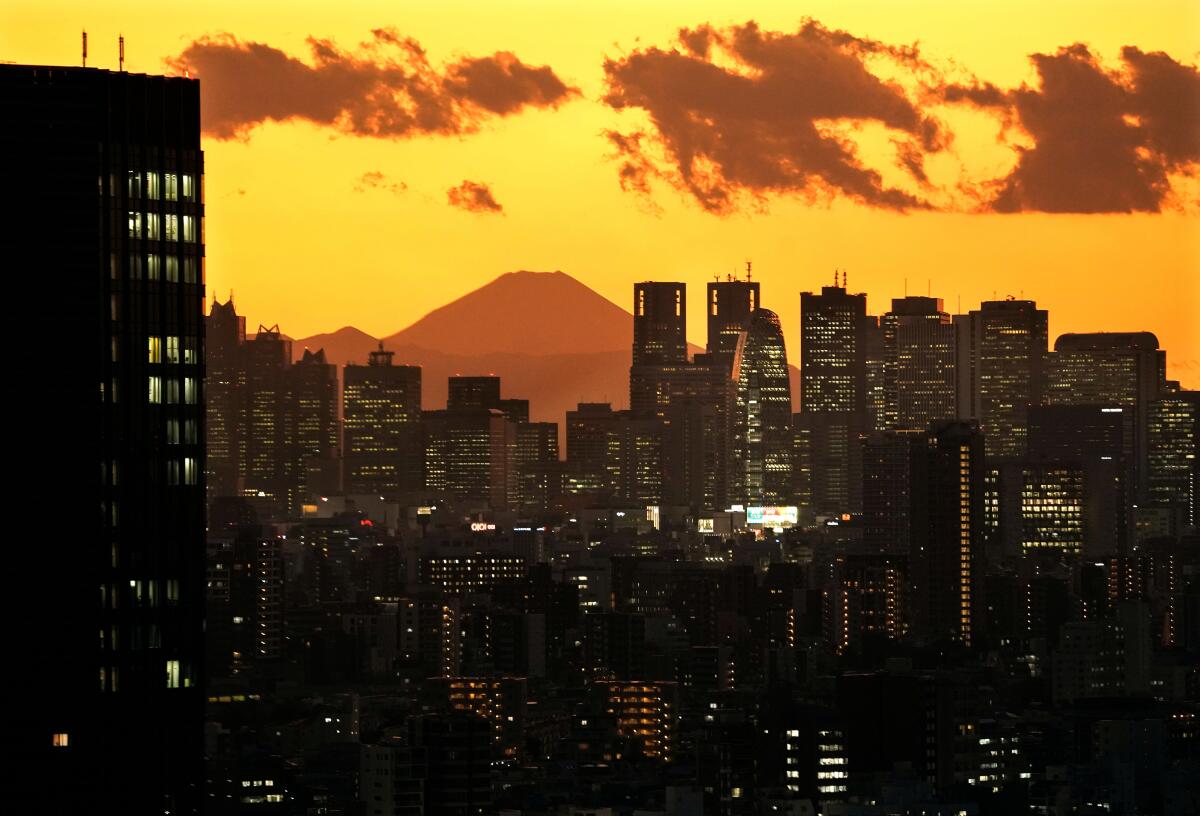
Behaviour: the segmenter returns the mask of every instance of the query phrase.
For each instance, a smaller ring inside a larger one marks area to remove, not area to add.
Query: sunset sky
[[[905,292],[943,297],[948,310],[975,308],[983,298],[1024,295],[1050,310],[1051,331],[1151,330],[1168,351],[1169,375],[1200,388],[1200,10],[1192,2],[811,2],[807,3],[207,2],[189,4],[7,1],[0,13],[0,60],[77,65],[81,28],[89,31],[90,66],[116,68],[118,33],[125,34],[128,71],[198,75],[205,105],[207,283],[211,294],[233,293],[250,326],[275,323],[295,338],[348,325],[386,335],[509,270],[563,270],[627,309],[635,280],[681,280],[689,283],[692,340],[703,343],[703,283],[752,262],[766,305],[781,314],[791,356],[797,359],[799,292],[828,284],[839,267],[877,313]]]

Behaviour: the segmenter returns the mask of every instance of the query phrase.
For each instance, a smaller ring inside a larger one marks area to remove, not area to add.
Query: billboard
[[[781,527],[789,527],[798,523],[798,506],[749,506],[746,510],[746,524],[752,526]]]

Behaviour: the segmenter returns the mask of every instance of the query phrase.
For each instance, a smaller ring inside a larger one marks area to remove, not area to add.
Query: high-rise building
[[[849,294],[844,285],[824,286],[819,294],[801,293],[801,411],[794,419],[796,466],[808,484],[798,484],[798,492],[810,501],[810,511],[819,517],[861,513],[861,438],[867,429],[867,344],[871,321],[866,315],[866,294]]]
[[[75,68],[0,64],[0,159],[10,200],[19,203],[11,241],[35,252],[37,267],[13,266],[20,302],[52,309],[54,325],[70,328],[79,347],[62,366],[34,354],[18,367],[23,389],[52,403],[29,410],[17,451],[29,489],[23,501],[31,518],[58,519],[73,507],[70,534],[58,544],[23,547],[10,567],[17,578],[5,594],[5,614],[15,622],[9,654],[19,656],[21,699],[6,715],[8,798],[16,809],[73,814],[103,805],[118,812],[198,813],[203,803],[203,621],[205,597],[204,293],[199,82],[193,80]],[[69,409],[72,419],[65,423],[55,407]]]
[[[210,504],[214,498],[239,495],[239,452],[241,448],[240,398],[241,394],[240,383],[243,346],[246,340],[245,318],[238,315],[231,297],[225,304],[213,299],[211,310],[205,321],[205,379],[207,464],[206,483],[207,497]]]
[[[985,437],[985,450],[990,459],[1015,459],[1024,456],[1028,406],[1040,404],[1043,398],[1048,337],[1048,312],[1038,309],[1034,301],[1020,300],[984,301],[979,309],[953,318],[959,340],[957,370],[959,402],[958,417],[977,421]]]
[[[880,318],[883,351],[884,429],[925,429],[932,421],[956,418],[957,413],[956,394],[956,345],[955,330],[949,315],[943,310],[941,298],[910,296],[892,300],[892,309]]]
[[[912,431],[871,434],[864,443],[863,464],[863,542],[868,552],[874,554],[891,554],[907,556],[910,552],[914,508],[913,499],[914,475],[921,473],[919,457],[923,456],[926,443],[924,433]]]
[[[1159,349],[1157,338],[1149,332],[1120,333],[1064,334],[1056,340],[1054,353],[1048,358],[1045,402],[1057,405],[1093,405],[1122,407],[1132,412],[1134,433],[1133,443],[1132,490],[1135,503],[1140,506],[1146,503],[1148,459],[1148,437],[1150,404],[1158,399],[1165,385],[1165,352]]]
[[[593,494],[598,498],[644,505],[655,505],[661,502],[663,486],[663,421],[656,417],[635,417],[630,411],[613,411],[609,403],[580,403],[576,411],[568,411],[566,415],[567,433],[566,491],[578,494]]]
[[[515,441],[515,424],[498,410],[468,408],[423,411],[421,416],[424,433],[424,481],[426,489],[469,504],[496,509],[507,509],[509,500],[510,453]]]
[[[781,324],[774,311],[760,308],[753,312],[739,336],[731,376],[735,389],[733,413],[731,494],[744,505],[774,505],[790,503],[793,490],[790,376]]]
[[[665,763],[674,761],[677,745],[677,732],[680,713],[678,685],[674,682],[654,681],[613,681],[594,684],[602,694],[606,712],[616,718],[618,732],[621,736],[634,738],[646,758]]]
[[[513,494],[510,498],[510,505],[516,508],[529,508],[535,510],[547,507],[561,495],[563,470],[559,459],[557,423],[539,422],[521,422],[516,425],[511,471]]]
[[[914,587],[914,625],[918,632],[937,638],[949,638],[969,647],[975,642],[981,581],[983,525],[983,440],[978,428],[971,423],[952,421],[934,423],[926,433],[925,449],[911,488],[913,505],[910,560]]]
[[[328,363],[323,348],[313,352],[305,348],[301,359],[287,369],[288,399],[285,418],[290,449],[287,486],[287,506],[289,515],[299,515],[302,505],[314,497],[340,491],[340,429],[338,421],[338,382],[336,366]],[[333,473],[333,478],[320,479],[321,474]]]
[[[344,489],[349,494],[374,494],[394,499],[407,492],[420,490],[423,486],[423,449],[421,425],[421,370],[419,366],[393,365],[393,352],[380,349],[370,353],[367,365],[347,364],[343,370],[343,411]]]
[[[642,282],[634,285],[634,310],[633,365],[661,365],[687,362],[688,354],[686,335],[686,293],[685,284],[681,282]]]
[[[718,280],[707,284],[707,353],[712,354],[728,354],[731,358],[736,350],[739,337],[751,315],[760,305],[760,283],[747,280],[736,280],[731,277],[724,281]]]
[[[1164,509],[1169,515],[1170,527],[1177,532],[1200,524],[1200,391],[1176,391],[1162,396],[1149,406],[1147,441],[1148,455],[1147,480],[1147,496],[1150,506]]]
[[[269,328],[260,325],[254,336],[244,345],[242,378],[240,460],[243,495],[252,501],[260,516],[265,519],[281,517],[287,509],[291,445],[288,420],[289,388],[287,373],[291,363],[292,343],[281,334],[277,325]]]

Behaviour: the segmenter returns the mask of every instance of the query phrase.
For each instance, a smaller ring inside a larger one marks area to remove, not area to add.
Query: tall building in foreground
[[[8,195],[20,203],[16,230],[38,261],[11,279],[22,302],[49,310],[54,325],[68,328],[73,339],[59,365],[32,354],[17,376],[30,393],[52,401],[29,410],[17,453],[24,466],[23,510],[32,518],[68,521],[55,541],[22,548],[8,566],[18,578],[4,595],[6,619],[17,622],[8,644],[11,675],[23,691],[6,716],[7,798],[21,812],[78,813],[102,804],[121,813],[195,813],[202,806],[204,701],[201,685],[205,579],[204,304],[199,83],[193,80],[74,68],[0,65],[0,153]],[[55,407],[69,407],[72,421],[64,423]]]

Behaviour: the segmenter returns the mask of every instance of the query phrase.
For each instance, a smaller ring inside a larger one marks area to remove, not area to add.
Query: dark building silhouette
[[[1166,513],[1167,533],[1176,534],[1190,527],[1196,527],[1200,518],[1200,391],[1177,391],[1163,395],[1149,406],[1147,437],[1148,458],[1147,467],[1147,498],[1149,506]]]
[[[423,489],[423,446],[421,424],[421,370],[419,366],[393,365],[393,352],[380,349],[370,353],[367,365],[347,364],[343,370],[343,413],[344,489],[349,494],[373,494],[396,499],[400,494]]]
[[[119,812],[199,813],[203,780],[203,619],[205,599],[204,297],[199,82],[192,80],[74,68],[0,65],[0,146],[7,192],[20,210],[12,233],[36,253],[37,268],[19,265],[18,295],[24,303],[52,306],[54,322],[84,339],[63,366],[32,356],[19,369],[25,388],[51,401],[30,411],[17,453],[30,486],[22,501],[30,518],[71,518],[69,534],[20,549],[5,602],[8,619],[20,622],[9,645],[22,695],[7,714],[8,802],[19,812],[75,813],[103,806]],[[64,423],[56,406],[70,411],[72,420]]]
[[[290,450],[288,466],[287,507],[290,516],[300,515],[301,506],[317,496],[341,492],[340,429],[338,419],[338,380],[336,366],[327,362],[323,348],[315,352],[305,349],[301,358],[287,370],[288,399],[285,419]]]
[[[447,408],[452,410],[461,409],[497,409],[514,422],[529,422],[529,407],[528,400],[516,399],[500,399],[500,376],[487,376],[452,376],[448,378],[448,393]]]
[[[731,279],[707,283],[707,344],[706,349],[709,354],[726,354],[732,356],[736,350],[739,337],[751,315],[761,304],[759,282],[746,281]]]
[[[792,453],[790,376],[781,324],[775,312],[759,308],[752,313],[739,336],[731,376],[735,389],[733,413],[731,494],[744,505],[778,505],[788,503],[792,496]]]
[[[566,414],[567,462],[566,491],[579,494],[592,494],[598,498],[644,505],[659,504],[662,498],[663,450],[664,424],[658,417],[638,417],[627,411],[613,411],[609,403],[581,403],[575,411]]]
[[[686,363],[688,359],[686,332],[686,289],[684,283],[670,282],[642,282],[634,285],[634,328],[632,361],[634,366],[646,364],[656,365]]]
[[[512,453],[512,495],[509,502],[512,507],[533,512],[550,506],[561,496],[563,480],[563,468],[559,458],[557,423],[539,422],[519,422],[515,428],[515,441]]]
[[[288,419],[289,389],[287,373],[291,363],[292,343],[280,333],[278,326],[268,328],[260,325],[258,331],[244,346],[240,404],[241,440],[240,463],[243,494],[253,502],[261,517],[265,519],[279,518],[286,513],[292,470]]]
[[[985,450],[990,459],[1015,459],[1024,455],[1028,407],[1042,402],[1045,386],[1045,361],[1048,343],[1048,312],[1037,309],[1035,301],[1018,300],[984,301],[979,309],[954,318],[958,339],[959,418],[976,420],[985,435]]]
[[[206,348],[205,363],[207,470],[206,490],[209,504],[216,497],[240,495],[239,454],[242,447],[239,407],[243,346],[246,340],[245,317],[237,315],[232,298],[222,304],[214,298],[210,312],[205,321]]]

